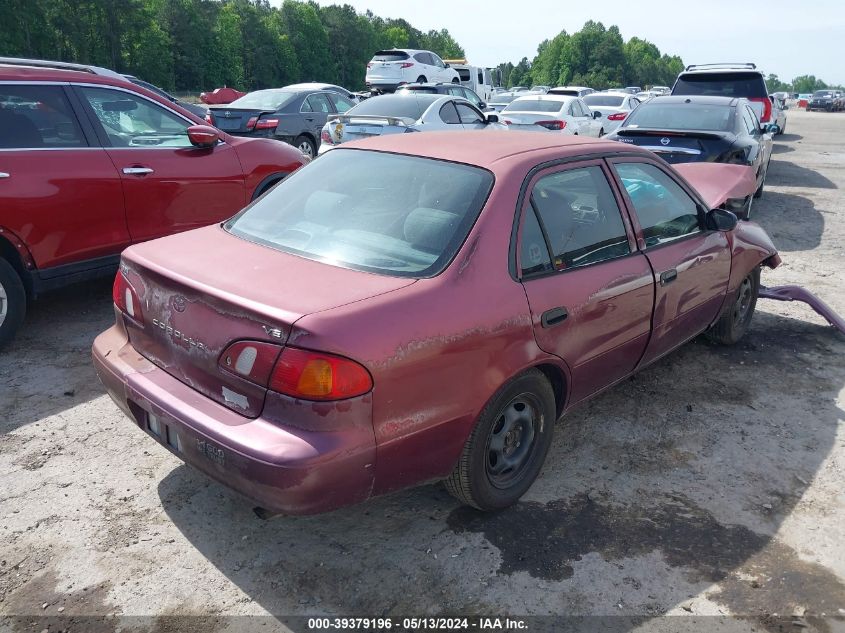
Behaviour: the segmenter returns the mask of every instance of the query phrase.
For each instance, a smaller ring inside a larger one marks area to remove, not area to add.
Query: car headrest
[[[460,215],[447,211],[423,207],[418,207],[409,213],[404,224],[404,233],[407,241],[416,247],[433,252],[441,252],[444,248],[454,233],[460,219]]]

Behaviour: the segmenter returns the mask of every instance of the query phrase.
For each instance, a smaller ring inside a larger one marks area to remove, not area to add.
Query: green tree
[[[335,64],[331,56],[327,32],[321,20],[316,3],[305,3],[292,0],[285,0],[281,8],[282,19],[285,32],[290,39],[299,62],[300,74],[300,79],[304,81],[322,81],[328,83],[335,83],[337,74]]]

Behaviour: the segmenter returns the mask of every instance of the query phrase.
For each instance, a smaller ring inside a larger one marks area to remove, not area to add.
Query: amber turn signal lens
[[[270,382],[270,389],[291,396],[309,400],[339,400],[364,394],[371,390],[373,385],[369,372],[360,364],[349,359],[335,355],[287,347],[283,351],[274,369]]]

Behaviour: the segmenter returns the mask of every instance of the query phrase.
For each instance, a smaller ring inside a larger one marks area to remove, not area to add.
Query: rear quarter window
[[[743,73],[697,73],[681,74],[672,90],[672,95],[695,95],[755,98],[768,98],[768,92],[762,76],[757,73],[741,72]]]

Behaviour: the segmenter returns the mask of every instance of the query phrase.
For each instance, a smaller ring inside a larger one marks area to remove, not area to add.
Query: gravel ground
[[[720,630],[845,630],[845,412],[845,340],[805,305],[760,300],[751,333],[736,347],[722,349],[697,340],[561,420],[544,471],[523,501],[509,511],[485,516],[458,506],[439,485],[428,485],[323,516],[262,521],[253,516],[250,503],[185,466],[127,421],[104,393],[91,367],[89,350],[93,337],[113,321],[109,282],[97,282],[59,291],[37,302],[17,340],[0,358],[0,631],[238,630],[247,622],[261,622],[261,631],[307,628],[297,615],[412,615],[435,614],[632,616],[612,620],[620,630],[696,630],[718,621]],[[785,264],[763,275],[764,285],[795,283],[808,287],[845,315],[842,262],[845,251],[845,210],[839,188],[845,186],[845,115],[803,112],[791,108],[786,134],[777,138],[765,193],[753,211],[780,249]],[[229,616],[270,613],[280,617],[251,620]],[[695,618],[719,614],[748,616],[744,619]]]

